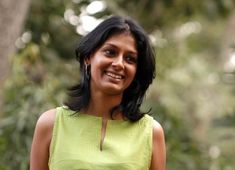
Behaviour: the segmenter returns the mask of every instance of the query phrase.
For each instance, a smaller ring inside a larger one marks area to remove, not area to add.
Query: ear
[[[90,58],[88,57],[84,59],[84,64],[86,65],[90,65]]]

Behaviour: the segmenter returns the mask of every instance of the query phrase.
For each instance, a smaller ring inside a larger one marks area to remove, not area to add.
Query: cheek
[[[128,73],[129,77],[128,84],[130,85],[133,81],[135,77],[137,72],[137,68],[135,67],[134,67],[128,70],[130,71]]]
[[[92,67],[91,70],[91,76],[94,80],[95,79],[99,78],[101,74],[101,70],[99,69],[97,68],[99,67]]]
[[[91,72],[94,74],[96,74],[100,68],[101,66],[99,65],[101,65],[99,60],[98,59],[94,59],[92,60],[91,61]]]
[[[137,72],[137,67],[136,66],[132,68],[131,73],[131,74],[133,77],[134,78]]]

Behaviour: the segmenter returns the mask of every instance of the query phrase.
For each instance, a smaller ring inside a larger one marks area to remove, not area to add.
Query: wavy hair
[[[140,107],[142,103],[147,89],[152,82],[155,77],[155,54],[148,37],[146,33],[141,26],[132,19],[127,17],[116,16],[112,16],[101,23],[92,31],[82,38],[75,51],[76,57],[80,64],[80,83],[68,89],[69,93],[68,92],[69,97],[65,104],[67,106],[72,110],[78,112],[88,106],[90,99],[90,80],[89,76],[86,76],[85,60],[89,58],[98,48],[100,48],[109,37],[115,34],[125,32],[129,32],[134,38],[136,42],[137,50],[138,54],[137,61],[137,69],[136,74],[133,81],[128,88],[124,91],[121,103],[110,110],[111,118],[112,118],[115,111],[120,110],[125,118],[133,122],[138,120],[143,117],[145,113],[140,111]]]

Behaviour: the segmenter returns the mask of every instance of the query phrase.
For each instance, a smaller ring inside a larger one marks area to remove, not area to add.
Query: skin
[[[122,99],[122,95],[124,90],[129,86],[134,79],[137,67],[137,51],[135,41],[133,37],[127,33],[120,34],[116,34],[107,39],[105,43],[85,62],[91,65],[91,98],[89,106],[83,111],[90,114],[102,117],[109,118],[109,110],[120,103]],[[117,118],[121,118],[121,113],[117,113]]]
[[[115,34],[108,39],[91,57],[84,62],[91,65],[91,99],[88,107],[83,110],[84,113],[105,118],[110,119],[109,110],[120,103],[122,98],[123,92],[131,83],[135,77],[137,66],[137,52],[135,40],[129,33],[123,33],[119,34]],[[48,170],[49,150],[55,118],[56,110],[52,109],[42,114],[37,122],[35,130],[32,144],[30,160],[30,170]],[[165,152],[165,143],[163,130],[161,126],[158,122],[154,121],[153,130],[153,145],[151,165],[150,170],[165,170],[165,163],[166,157]],[[114,115],[116,115],[115,119],[123,119],[121,112]]]
[[[166,154],[165,141],[163,128],[161,126],[157,121],[154,121],[153,128],[153,141],[152,158],[151,163],[150,170],[165,170],[166,160]]]
[[[30,170],[47,170],[49,169],[48,165],[49,155],[49,148],[52,135],[53,127],[55,119],[55,115],[56,111],[54,108],[43,113],[39,118],[36,125],[34,135],[31,149],[30,160]]]

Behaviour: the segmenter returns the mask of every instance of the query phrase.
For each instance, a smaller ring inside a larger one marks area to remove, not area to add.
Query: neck
[[[114,95],[108,96],[110,95],[96,94],[98,93],[94,94],[94,92],[91,96],[90,102],[88,106],[84,111],[88,114],[90,114],[96,116],[103,117],[107,119],[110,119],[110,110],[114,107],[120,104],[122,99],[122,95]],[[117,114],[117,117],[115,118],[119,119],[122,118],[121,114]]]

